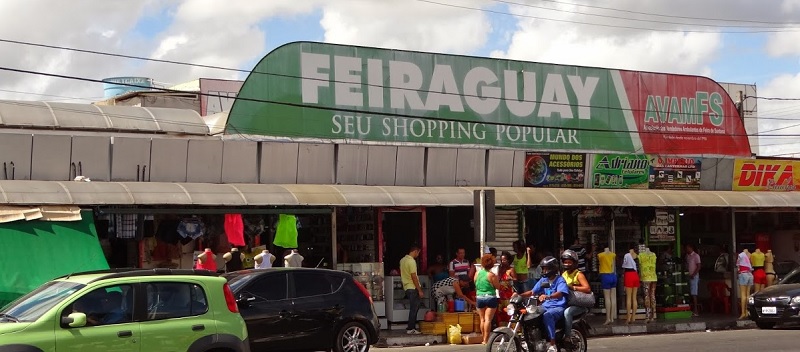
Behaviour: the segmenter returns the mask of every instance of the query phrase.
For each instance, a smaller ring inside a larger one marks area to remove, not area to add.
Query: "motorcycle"
[[[487,352],[546,352],[549,346],[549,341],[543,319],[545,309],[539,306],[536,298],[523,298],[519,296],[511,297],[510,302],[506,309],[506,313],[511,317],[506,327],[499,327],[493,330],[487,345]],[[556,346],[558,351],[577,352],[587,352],[587,334],[591,328],[584,318],[586,313],[574,317],[572,330],[570,336],[564,337],[564,319],[559,320],[556,326]]]

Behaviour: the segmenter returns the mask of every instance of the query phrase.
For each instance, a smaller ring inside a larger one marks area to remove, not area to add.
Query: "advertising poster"
[[[656,209],[654,220],[650,222],[649,231],[650,241],[663,242],[670,242],[676,240],[676,220],[674,212],[669,212],[663,209]]]
[[[245,82],[231,108],[226,127],[228,133],[244,133],[255,139],[266,136],[333,141],[357,140],[399,144],[412,143],[481,146],[574,153],[590,153],[597,150],[620,153],[664,154],[680,145],[687,155],[711,154],[743,157],[752,155],[749,141],[740,116],[729,94],[717,82],[705,77],[560,65],[532,62],[308,42],[283,44],[265,56],[255,67]]]
[[[572,188],[583,188],[585,178],[586,154],[564,153],[526,153],[524,185],[528,187]]]
[[[745,159],[736,159],[734,164],[733,187],[733,191],[797,191],[797,188],[800,183],[800,170],[798,170],[798,163],[793,161],[785,160]]]
[[[621,188],[634,189],[646,189],[649,187],[650,161],[648,155],[606,154],[595,154],[592,166],[592,188],[617,189]]]
[[[651,189],[683,189],[700,190],[701,164],[701,158],[660,156],[654,155],[650,157],[650,176],[649,181]]]

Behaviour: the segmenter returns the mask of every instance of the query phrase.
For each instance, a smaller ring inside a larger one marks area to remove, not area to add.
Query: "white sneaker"
[[[421,334],[421,332],[416,330],[417,329],[412,329],[410,330],[406,330],[406,333],[409,335],[417,335]]]
[[[557,348],[553,345],[549,345],[548,350],[547,348],[547,352],[558,352]]]

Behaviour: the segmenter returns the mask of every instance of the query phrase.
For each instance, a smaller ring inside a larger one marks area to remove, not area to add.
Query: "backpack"
[[[714,267],[715,272],[724,273],[728,271],[728,257],[725,253],[721,253],[718,257],[715,262]]]

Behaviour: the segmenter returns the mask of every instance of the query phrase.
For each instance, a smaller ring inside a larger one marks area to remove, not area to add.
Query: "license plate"
[[[777,308],[775,307],[762,307],[762,314],[777,314]]]

